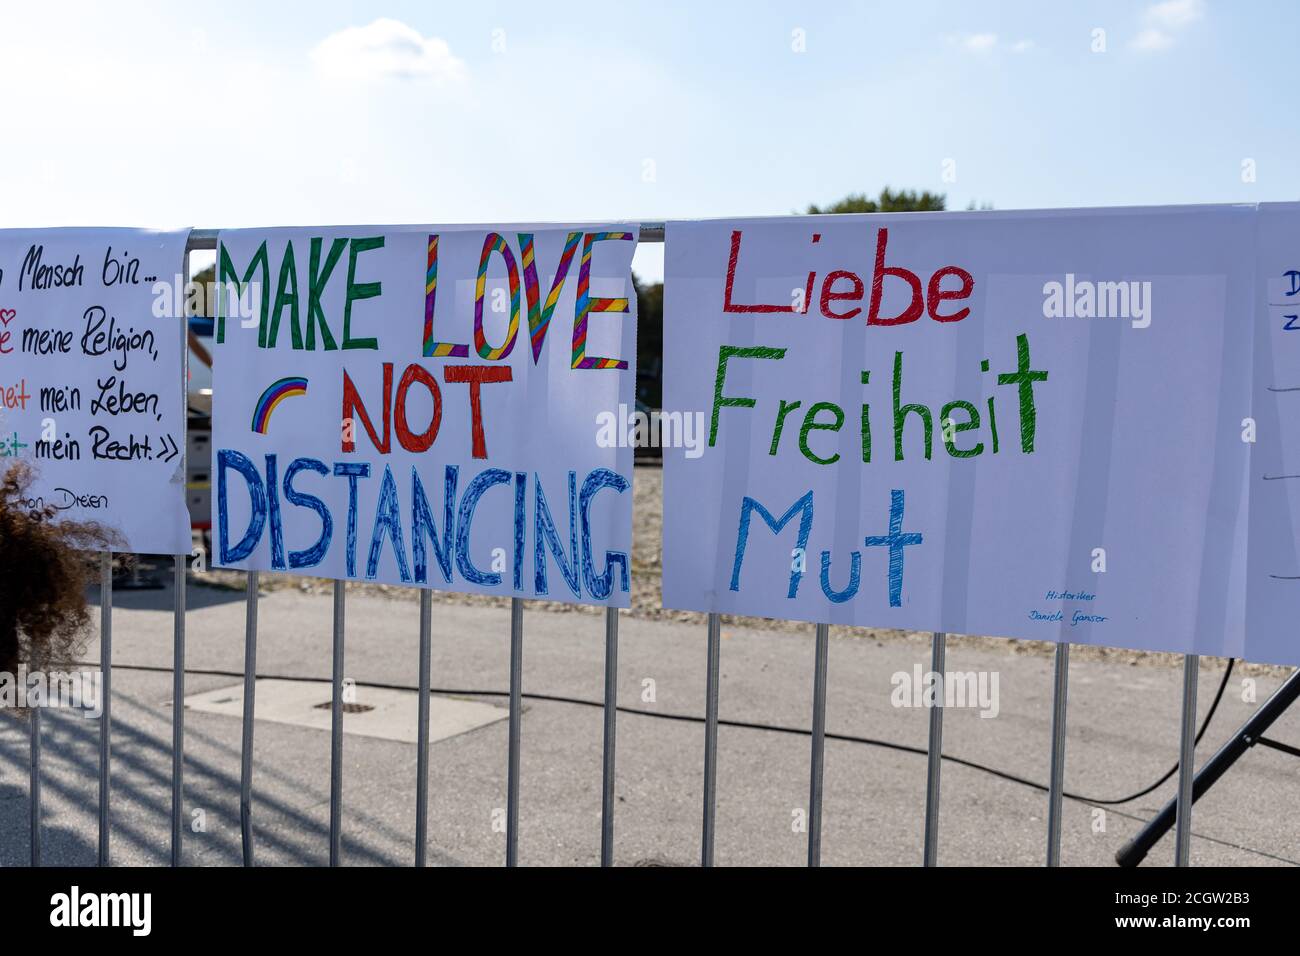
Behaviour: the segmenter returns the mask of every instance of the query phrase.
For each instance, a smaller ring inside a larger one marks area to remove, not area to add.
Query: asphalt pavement
[[[720,727],[716,859],[720,865],[804,865],[806,854],[814,634],[723,626],[720,717],[778,728]],[[702,627],[622,616],[618,702],[638,712],[619,713],[614,832],[618,865],[696,865],[700,859],[706,635]],[[522,723],[519,853],[523,865],[596,865],[600,846],[604,626],[597,615],[530,610],[525,613],[523,692],[575,700],[526,699]],[[331,598],[287,588],[261,597],[253,817],[258,865],[321,865],[328,860]],[[429,864],[500,865],[505,854],[509,613],[503,609],[438,603],[433,618],[434,741],[430,750]],[[347,603],[346,677],[353,682],[344,719],[342,853],[347,865],[410,865],[414,859],[418,619],[415,601],[350,592]],[[115,592],[111,818],[113,863],[162,865],[170,861],[172,596],[163,590]],[[187,622],[185,862],[196,865],[239,865],[240,700],[245,610],[243,593],[191,583]],[[1181,671],[1167,665],[1075,660],[1069,676],[1066,788],[1093,800],[1119,797],[1145,787],[1177,761]],[[822,864],[918,865],[921,860],[926,760],[915,753],[834,737],[826,742]],[[1045,784],[1051,732],[1051,659],[997,643],[975,646],[950,638],[947,667],[984,681],[984,701],[945,710],[943,753]],[[1195,806],[1192,864],[1280,865],[1300,863],[1300,818],[1295,811],[1300,762],[1287,754],[1257,746]],[[929,642],[921,636],[887,639],[835,633],[829,647],[828,733],[924,749],[929,712],[916,704],[906,681],[929,665]],[[942,770],[940,865],[1040,865],[1046,853],[1046,796],[1041,790],[946,760]],[[43,720],[43,862],[93,866],[97,849],[98,721],[69,711],[47,711]],[[1174,792],[1172,779],[1150,795],[1114,808],[1067,799],[1062,836],[1065,865],[1112,866],[1114,853]],[[25,865],[29,856],[28,727],[0,717],[0,865]],[[1197,757],[1202,760],[1279,685],[1281,677],[1234,675]],[[1204,715],[1222,675],[1222,661],[1203,665],[1199,700]],[[1300,744],[1300,712],[1277,722],[1269,736]],[[1147,865],[1172,863],[1171,835],[1153,849]]]

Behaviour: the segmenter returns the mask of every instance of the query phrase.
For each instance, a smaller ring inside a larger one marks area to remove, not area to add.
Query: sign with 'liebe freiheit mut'
[[[1019,637],[1300,662],[1291,626],[1300,608],[1300,561],[1296,555],[1300,463],[1285,426],[1300,383],[1300,332],[1288,339],[1300,285],[1300,219],[1294,207],[1221,207],[850,216],[668,223],[665,267],[665,410],[702,411],[707,434],[703,454],[665,449],[664,600],[669,607],[835,623]]]

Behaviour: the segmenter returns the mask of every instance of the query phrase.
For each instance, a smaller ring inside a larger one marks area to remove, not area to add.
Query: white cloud
[[[1173,45],[1174,41],[1173,37],[1159,29],[1151,28],[1143,31],[1133,40],[1131,45],[1133,49],[1143,52],[1153,52],[1166,49]]]
[[[998,38],[996,33],[978,33],[964,36],[960,38],[961,45],[969,51],[980,53],[989,52],[996,46]]]
[[[1204,15],[1205,7],[1203,0],[1165,0],[1148,8],[1145,13],[1145,19],[1155,26],[1170,29],[1178,29],[1198,20]]]
[[[1155,52],[1167,49],[1175,43],[1178,33],[1204,16],[1205,10],[1204,0],[1164,0],[1145,9],[1142,20],[1148,25],[1131,42],[1132,49],[1141,52]]]
[[[464,81],[467,73],[465,63],[453,55],[448,44],[437,36],[424,37],[408,24],[388,18],[380,18],[363,27],[348,27],[325,38],[311,53],[312,61],[320,72],[331,77],[346,79],[396,78],[430,80],[437,84],[457,84]]]
[[[945,42],[973,54],[987,55],[1000,50],[1018,54],[1026,53],[1035,47],[1035,41],[1027,38],[1008,43],[1001,42],[998,34],[991,32],[979,32],[979,33],[948,35],[944,37]]]

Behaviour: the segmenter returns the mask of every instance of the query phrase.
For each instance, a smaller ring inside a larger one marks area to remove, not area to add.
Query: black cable
[[[1221,701],[1236,661],[1236,658],[1229,658],[1229,662],[1213,701],[1194,739],[1194,747],[1199,744],[1206,731]],[[1088,800],[1082,797],[1075,797],[1071,794],[1064,794],[1073,798],[1100,805],[1116,805],[1132,801],[1150,793],[1172,777],[1179,769],[1179,764],[1175,763],[1165,774],[1148,787],[1120,800]]]
[[[1300,749],[1290,745],[1264,737],[1259,737],[1255,739],[1255,743],[1294,756],[1300,757]]]
[[[943,760],[1044,792],[1049,789],[1047,785],[974,761],[941,753]],[[1179,770],[1177,763],[1150,786],[1122,798],[1099,799],[1063,790],[1063,797],[1094,805],[1114,806],[1123,804],[1149,794],[1173,776]],[[825,739],[863,744],[906,753],[928,756],[928,749],[885,740],[826,731]],[[719,726],[810,736],[810,729],[718,718]],[[1231,657],[1218,690],[1195,738],[1195,743],[1199,744],[1220,704],[1236,660]],[[618,706],[617,712],[688,723],[705,723],[704,717]],[[520,697],[531,700],[603,708],[604,702],[553,694],[523,692]],[[509,691],[443,688],[431,688],[430,693],[450,696],[509,697]],[[271,679],[298,682],[325,683],[328,679],[291,675],[256,674],[254,679]],[[185,674],[243,678],[243,672],[208,669],[186,668]],[[172,668],[162,666],[121,664],[114,662],[113,669],[166,673],[172,673]],[[382,689],[417,692],[419,687],[382,682],[367,682],[364,686]],[[78,666],[99,667],[98,662],[78,662]]]

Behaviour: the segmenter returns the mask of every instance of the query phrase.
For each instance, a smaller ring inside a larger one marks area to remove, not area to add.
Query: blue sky
[[[0,225],[284,225],[342,223],[580,220],[782,214],[887,185],[946,192],[952,209],[974,201],[1004,208],[1300,199],[1300,122],[1296,118],[1300,4],[1171,0],[1159,3],[513,3],[249,3],[219,3],[27,4],[0,12],[0,104],[10,133],[0,156]],[[652,278],[662,270],[656,250],[646,249],[637,266]]]

